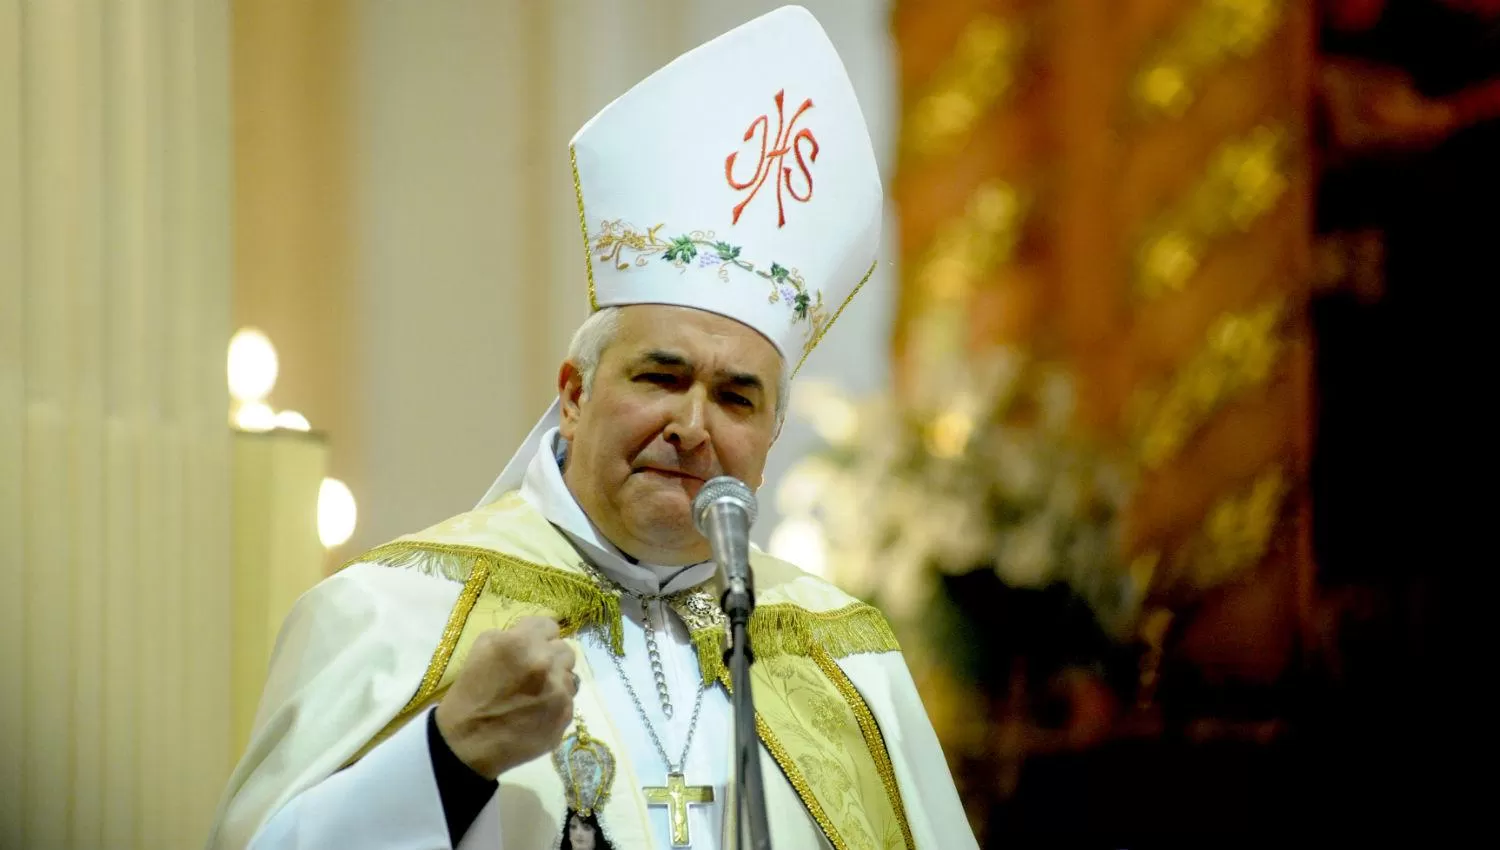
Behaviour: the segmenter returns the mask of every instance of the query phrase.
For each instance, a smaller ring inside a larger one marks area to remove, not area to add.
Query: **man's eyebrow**
[[[637,367],[648,365],[670,368],[692,369],[694,365],[690,359],[680,353],[664,350],[650,350],[637,357],[633,364]],[[727,384],[743,388],[765,391],[766,382],[754,373],[725,370],[719,370],[714,377]]]
[[[652,365],[676,368],[689,368],[693,365],[686,357],[680,354],[663,350],[651,350],[639,356],[635,361],[637,365]]]
[[[721,371],[718,376],[726,383],[743,388],[764,391],[765,385],[761,378],[752,373]]]

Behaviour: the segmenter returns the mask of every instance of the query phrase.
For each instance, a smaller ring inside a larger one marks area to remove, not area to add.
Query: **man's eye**
[[[644,373],[637,377],[637,380],[665,386],[669,386],[676,383],[676,376],[665,373]]]
[[[748,408],[753,407],[753,403],[747,398],[741,395],[734,393],[725,393],[723,397],[726,402],[732,405],[745,407]]]

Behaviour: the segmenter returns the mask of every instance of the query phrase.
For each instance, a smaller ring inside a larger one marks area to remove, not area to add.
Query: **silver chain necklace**
[[[626,673],[622,661],[612,652],[607,652],[651,739],[667,768],[669,774],[682,773],[697,726],[705,693],[708,687],[707,683],[700,682],[697,693],[688,731],[685,739],[681,757],[675,763],[671,760],[664,745]],[[602,635],[596,635],[599,639],[603,639]]]
[[[668,719],[672,718],[674,709],[672,704],[661,655],[658,645],[651,607],[652,603],[659,603],[664,597],[657,595],[639,596],[644,616],[644,636],[658,697],[664,714]]]
[[[671,846],[677,848],[690,846],[689,807],[715,802],[714,786],[688,784],[683,772],[699,720],[701,709],[710,682],[700,681],[689,726],[679,760],[674,764],[624,669],[620,654],[616,655],[603,634],[602,625],[594,630],[594,638],[601,641],[648,734],[667,769],[665,785],[641,787],[648,807],[665,807],[667,811]],[[698,591],[680,597],[682,608],[671,606],[682,617],[690,632],[722,624],[723,616],[708,594]],[[672,711],[648,601],[662,600],[662,595],[650,597],[642,597],[645,616],[644,634],[665,717],[671,718]],[[585,567],[602,590],[619,598],[623,589],[595,570]],[[668,598],[678,599],[680,595],[675,594]]]
[[[642,594],[625,588],[605,575],[586,560],[581,565],[598,586],[619,597],[624,596],[638,601],[642,607],[644,637],[657,694],[664,715],[670,720],[674,715],[674,709],[665,673],[651,607],[653,603],[661,604],[677,594]],[[664,626],[667,617],[663,611]]]

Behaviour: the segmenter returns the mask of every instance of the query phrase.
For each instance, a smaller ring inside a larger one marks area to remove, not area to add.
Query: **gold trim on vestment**
[[[791,377],[795,378],[805,362],[837,320],[843,311],[859,292],[872,276],[878,264],[878,258],[871,265],[862,279],[839,306],[830,319],[819,328],[812,340],[805,346],[803,354],[792,372]]]
[[[472,564],[464,581],[464,585],[454,605],[434,653],[416,691],[408,702],[384,728],[342,766],[345,768],[360,761],[366,753],[385,740],[418,712],[426,707],[436,696],[450,660],[459,643],[470,614],[481,596],[488,578],[488,567],[481,562]],[[397,544],[392,544],[375,551],[388,550]]]
[[[829,840],[835,850],[849,850],[847,845],[840,836],[821,804],[813,794],[805,778],[790,755],[768,726],[760,712],[755,711],[755,721],[757,732],[762,742],[770,753],[820,829]],[[720,664],[719,680],[731,697],[733,692],[729,671]]]
[[[884,785],[900,827],[906,847],[914,849],[916,845],[906,815],[893,765],[876,720],[852,682],[831,656],[820,647],[814,646],[810,655],[828,679],[833,683],[853,712]]]
[[[570,162],[584,250],[588,296],[591,311],[597,311],[598,307],[592,263],[592,258],[579,172],[578,168],[575,148],[570,145],[569,150]]]
[[[458,642],[470,613],[479,598],[488,578],[488,568],[483,562],[476,559],[446,625],[442,636],[417,691],[399,714],[404,716],[425,703],[435,693]]]
[[[780,767],[789,782],[835,850],[849,850],[847,845],[833,826],[831,821],[814,795],[804,776],[758,712],[756,718],[757,731],[767,749]]]
[[[826,680],[838,693],[853,715],[900,830],[903,846],[909,850],[917,850],[905,809],[894,768],[877,722],[861,695],[831,655],[820,647],[814,645],[807,654],[791,653],[812,659]],[[762,711],[756,708],[756,726],[759,737],[814,820],[836,850],[848,850],[849,845],[815,795],[806,777],[787,748],[773,732]],[[733,690],[729,671],[720,664],[717,679],[732,696]],[[760,651],[752,636],[752,645],[759,660]]]

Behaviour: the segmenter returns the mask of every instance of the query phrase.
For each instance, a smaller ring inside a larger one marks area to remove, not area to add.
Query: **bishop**
[[[228,785],[208,845],[211,850],[348,847],[627,850],[733,847],[731,727],[717,571],[689,513],[695,494],[710,478],[729,474],[757,488],[787,409],[791,379],[874,269],[884,197],[866,125],[840,57],[811,13],[784,6],[690,51],[630,89],[583,126],[570,145],[590,313],[557,372],[557,398],[473,510],[374,548],[305,594],[283,624],[250,744]],[[753,687],[772,846],[783,849],[975,850],[976,844],[900,649],[880,612],[787,562],[752,550],[756,608],[750,627]]]

